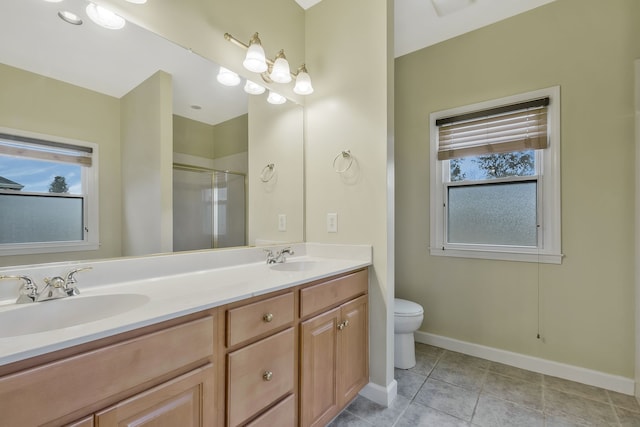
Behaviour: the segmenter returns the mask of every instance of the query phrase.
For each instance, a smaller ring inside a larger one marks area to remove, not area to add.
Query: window
[[[431,166],[430,200],[431,228],[430,251],[432,255],[555,263],[561,263],[560,173],[559,86],[509,97],[430,114]]]
[[[97,199],[97,145],[20,133],[0,129],[0,255],[11,255],[90,250],[98,248]]]

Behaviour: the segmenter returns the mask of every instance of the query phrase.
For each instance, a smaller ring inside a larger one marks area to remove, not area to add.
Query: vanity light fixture
[[[110,10],[103,7],[94,3],[89,3],[86,9],[86,13],[92,21],[101,26],[108,29],[120,29],[124,27],[126,22],[125,19]]]
[[[304,63],[296,72],[292,72],[283,50],[280,50],[274,60],[265,57],[264,51],[257,33],[254,33],[248,45],[235,38],[230,33],[225,33],[224,38],[228,41],[242,48],[247,49],[247,53],[243,62],[244,67],[250,71],[258,73],[266,83],[290,83],[293,77],[297,80],[294,89],[295,94],[306,95],[313,93],[313,88],[311,84],[311,79]]]
[[[58,14],[59,17],[66,22],[73,25],[82,25],[83,23],[82,19],[77,15],[71,12],[67,11],[59,11]]]
[[[262,86],[247,79],[244,89],[245,92],[252,95],[259,95],[265,92],[266,88]]]
[[[283,104],[286,102],[286,98],[283,96],[275,92],[269,90],[269,94],[267,100],[270,104],[279,105],[279,104]]]
[[[224,67],[220,67],[220,69],[217,75],[217,81],[222,84],[226,86],[237,86],[241,80],[238,74]]]

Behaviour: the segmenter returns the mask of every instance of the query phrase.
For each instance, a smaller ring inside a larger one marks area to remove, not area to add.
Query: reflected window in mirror
[[[0,131],[0,255],[47,253],[97,249],[98,235],[97,212],[97,145],[40,136],[35,137]]]

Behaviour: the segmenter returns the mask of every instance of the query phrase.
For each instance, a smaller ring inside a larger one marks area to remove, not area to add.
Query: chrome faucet
[[[14,279],[23,280],[19,290],[19,296],[15,304],[21,304],[25,303],[38,302],[54,299],[64,298],[75,295],[79,295],[80,292],[76,286],[77,281],[74,275],[79,272],[92,269],[92,267],[85,267],[71,270],[64,278],[59,276],[44,279],[45,285],[41,292],[38,287],[30,277],[24,275],[12,276],[0,276],[0,280],[5,279]]]
[[[286,260],[286,255],[292,255],[295,253],[289,246],[278,251],[274,254],[271,249],[266,249],[264,250],[267,254],[266,264],[284,263]]]

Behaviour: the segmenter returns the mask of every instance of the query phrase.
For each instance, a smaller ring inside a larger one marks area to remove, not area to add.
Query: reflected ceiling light
[[[266,88],[262,86],[247,79],[244,89],[246,93],[254,95],[259,95],[265,92]]]
[[[288,83],[292,80],[290,70],[289,64],[284,54],[284,50],[280,50],[277,55],[270,74],[269,77],[274,81],[278,83]]]
[[[257,73],[267,72],[268,66],[266,60],[265,53],[260,40],[257,31],[252,37],[249,44],[245,58],[243,62],[243,66],[250,71]]]
[[[219,73],[217,75],[217,81],[222,84],[226,86],[237,86],[241,80],[239,76],[234,72],[223,67],[220,67]]]
[[[431,0],[437,14],[441,17],[458,11],[467,7],[471,5],[475,0]]]
[[[62,1],[64,0],[44,0],[44,1],[53,3],[57,3]]]
[[[296,82],[293,90],[296,94],[303,95],[308,95],[313,93],[313,89],[310,77],[306,69],[305,63],[298,69],[296,77]]]
[[[82,25],[83,23],[82,19],[77,15],[71,12],[67,11],[59,11],[58,14],[59,17],[66,22],[73,25]]]
[[[126,22],[125,19],[111,11],[99,5],[90,2],[86,9],[86,13],[92,21],[101,26],[108,29],[120,29],[124,27]]]
[[[144,4],[148,1],[146,0],[125,0],[131,3],[138,4]]]
[[[224,38],[228,41],[247,50],[247,53],[243,65],[249,70],[260,74],[262,79],[267,83],[288,83],[292,81],[292,77],[297,79],[294,89],[295,94],[306,95],[313,93],[313,89],[310,76],[304,63],[296,72],[291,72],[290,67],[283,50],[280,50],[274,60],[265,57],[261,42],[256,32],[252,37],[248,45],[235,38],[230,33],[225,33]]]
[[[283,104],[286,102],[286,98],[283,96],[275,92],[269,90],[269,94],[267,100],[270,104],[274,104],[278,105],[279,104]]]

